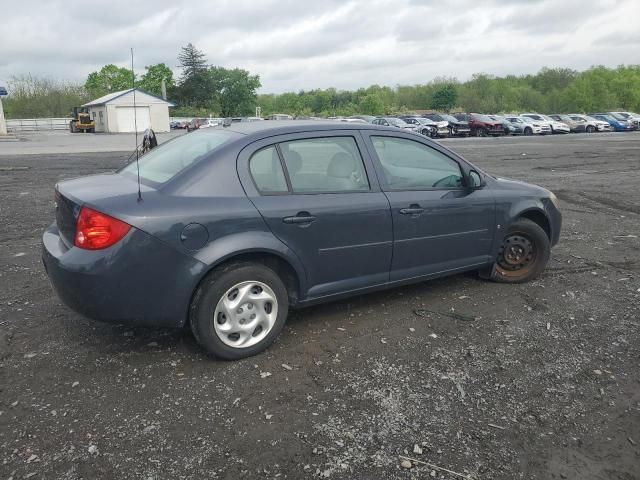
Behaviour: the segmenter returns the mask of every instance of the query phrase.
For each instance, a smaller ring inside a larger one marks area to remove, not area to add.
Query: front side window
[[[287,172],[289,176],[293,193],[320,193],[369,191],[369,184],[360,152],[353,137],[326,137],[298,140],[281,143],[280,147]]]
[[[382,165],[385,178],[389,188],[396,190],[415,190],[439,188],[459,188],[463,186],[463,179],[459,165],[454,161],[443,154],[432,148],[412,140],[394,137],[372,136],[372,141],[378,157]]]
[[[258,151],[252,156],[249,164],[251,175],[255,183],[258,190],[262,193],[287,193],[288,189],[285,177],[279,157],[275,146],[269,146]]]

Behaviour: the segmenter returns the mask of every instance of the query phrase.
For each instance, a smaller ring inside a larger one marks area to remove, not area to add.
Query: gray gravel
[[[434,465],[474,479],[640,479],[640,218],[640,133],[537,138],[455,139],[442,141],[490,172],[537,183],[553,190],[561,200],[565,228],[545,274],[532,284],[511,286],[486,282],[469,273],[293,312],[280,338],[265,354],[235,363],[216,361],[203,354],[188,331],[135,328],[91,322],[64,307],[51,290],[41,266],[39,236],[53,217],[52,188],[57,179],[114,169],[127,157],[125,153],[10,155],[0,143],[0,443],[0,479],[189,478],[309,478],[362,479],[459,478]]]

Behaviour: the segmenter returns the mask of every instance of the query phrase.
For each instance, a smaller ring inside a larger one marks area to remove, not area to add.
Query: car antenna
[[[131,46],[131,65],[132,81],[133,93],[134,117],[135,143],[136,147],[135,151],[136,155],[137,178],[138,192],[138,202],[142,201],[140,181],[139,158],[138,138],[137,123],[136,93],[135,81],[134,64],[133,48]]]

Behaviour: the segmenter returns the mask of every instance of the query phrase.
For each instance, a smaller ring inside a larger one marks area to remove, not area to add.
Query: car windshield
[[[532,118],[524,116],[522,117],[518,117],[523,121],[527,123],[535,123],[535,122]]]
[[[145,180],[154,185],[163,184],[191,165],[196,163],[224,144],[240,135],[227,130],[209,129],[179,137],[155,148],[139,159],[139,170],[141,180]],[[137,166],[134,160],[118,172],[133,176],[137,176]]]
[[[577,116],[572,116],[570,117],[573,121],[580,122],[584,123],[586,120],[587,119]]]
[[[611,116],[615,119],[618,120],[626,120],[626,116],[625,118],[622,114],[612,112],[612,113],[608,114]]]
[[[508,117],[507,120],[512,123],[524,123],[522,119],[515,117]]]
[[[487,115],[474,114],[473,117],[476,120],[483,122],[493,122],[496,120]]]

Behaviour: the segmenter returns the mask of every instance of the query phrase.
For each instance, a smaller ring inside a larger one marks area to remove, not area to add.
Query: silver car
[[[580,122],[584,122],[586,127],[585,131],[588,133],[608,131],[612,131],[611,125],[607,122],[600,120],[594,118],[587,115],[581,114],[569,114],[569,117],[575,121]]]

